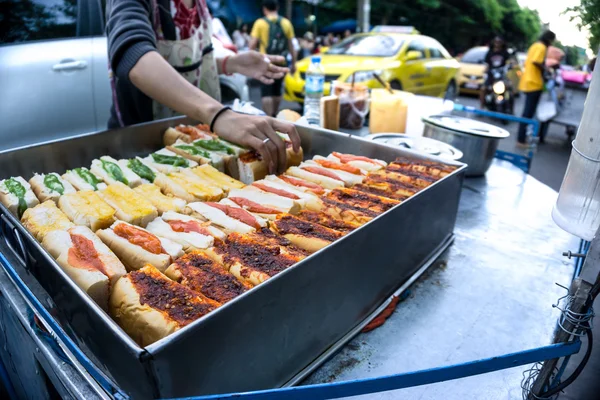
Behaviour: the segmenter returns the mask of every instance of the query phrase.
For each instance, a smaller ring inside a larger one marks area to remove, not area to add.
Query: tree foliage
[[[566,9],[564,13],[573,13],[571,20],[576,19],[578,20],[578,24],[580,28],[585,27],[590,31],[589,44],[590,48],[595,52],[597,52],[600,45],[600,0],[581,0],[580,5]]]
[[[537,12],[519,6],[517,0],[413,0],[393,1],[371,0],[371,24],[408,25],[414,26],[422,33],[436,38],[452,52],[457,53],[476,45],[485,44],[495,35],[503,35],[510,44],[520,49],[524,49],[536,39],[541,30],[541,22]],[[322,5],[344,12],[356,12],[357,0],[338,0],[326,2]]]

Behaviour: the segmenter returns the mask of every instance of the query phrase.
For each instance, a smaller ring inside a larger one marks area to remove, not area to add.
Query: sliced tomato
[[[294,194],[281,189],[274,188],[270,186],[257,182],[253,182],[251,185],[256,187],[266,192],[272,193],[280,196],[296,200],[297,200],[301,199],[296,195]]]
[[[325,169],[325,168],[309,166],[303,166],[299,168],[301,168],[309,172],[328,177],[339,181],[344,182],[339,176],[332,172]]]
[[[358,175],[363,175],[362,171],[358,168],[347,164],[343,164],[336,162],[328,160],[316,159],[318,160],[313,160],[322,166],[326,168],[342,170],[343,171]]]
[[[260,225],[255,217],[250,213],[243,208],[235,207],[219,203],[209,202],[205,202],[205,204],[211,206],[220,210],[230,217],[235,219],[256,229],[260,229]]]
[[[170,221],[166,221],[171,227],[173,231],[177,232],[190,233],[194,232],[197,233],[208,236],[212,236],[210,232],[206,227],[202,226],[199,222],[195,221],[168,220]]]
[[[125,239],[132,244],[142,247],[145,250],[153,254],[160,254],[165,253],[159,238],[151,233],[125,223],[121,223],[112,228],[115,234]]]
[[[72,267],[94,271],[98,271],[108,276],[105,265],[100,258],[93,242],[89,239],[82,235],[74,234],[70,234],[71,240],[73,245],[68,252],[68,262]]]
[[[292,185],[300,187],[304,187],[310,190],[314,193],[320,195],[325,193],[325,189],[318,184],[301,179],[285,175],[281,175],[279,178],[288,183]]]
[[[192,126],[180,125],[176,127],[176,130],[188,135],[194,140],[201,139],[212,139],[213,137],[205,131],[201,130],[196,127]]]
[[[344,154],[336,152],[332,152],[333,155],[339,159],[343,163],[347,163],[353,161],[362,161],[371,163],[376,165],[383,166],[382,164],[374,160],[367,157],[348,154]]]
[[[264,214],[277,214],[281,213],[280,211],[267,207],[261,205],[248,199],[240,197],[229,197],[229,201],[230,200],[234,202],[241,207],[244,207],[247,211],[259,213]]]

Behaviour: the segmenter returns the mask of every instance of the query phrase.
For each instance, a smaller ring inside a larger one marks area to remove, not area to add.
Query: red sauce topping
[[[296,195],[294,194],[281,189],[274,188],[270,186],[257,182],[250,184],[266,192],[272,193],[280,196],[296,200],[301,199]]]
[[[250,212],[254,212],[262,214],[278,214],[282,211],[277,210],[267,207],[261,205],[248,199],[239,197],[229,197],[229,201],[230,200],[234,202],[241,207],[243,207]]]
[[[334,217],[322,212],[318,212],[306,210],[302,210],[298,215],[298,218],[311,222],[319,224],[341,232],[349,232],[361,226],[360,224],[352,222],[348,222]]]
[[[354,174],[358,175],[362,175],[362,171],[358,168],[353,166],[332,161],[328,160],[316,159],[314,161],[326,168],[336,169],[348,172]]]
[[[344,154],[336,152],[332,152],[333,155],[339,159],[343,163],[347,163],[353,161],[362,161],[371,163],[377,165],[381,166],[383,165],[379,163],[374,160],[367,157],[348,154]]]
[[[351,189],[333,189],[328,196],[329,198],[343,203],[366,208],[379,212],[384,212],[401,202],[394,200]]]
[[[158,237],[148,232],[127,224],[121,223],[116,226],[113,230],[115,234],[125,239],[132,244],[142,247],[144,250],[157,255],[165,252]]]
[[[228,216],[248,225],[253,227],[256,229],[260,229],[260,225],[255,217],[247,211],[242,208],[236,207],[231,206],[219,203],[211,202],[205,202],[205,204],[218,209],[223,212]]]
[[[285,175],[281,175],[279,178],[286,182],[295,186],[303,187],[307,188],[316,194],[320,195],[325,193],[325,190],[319,185],[315,183],[306,181],[301,179]]]
[[[139,295],[141,304],[146,304],[155,309],[165,313],[181,327],[185,326],[216,308],[217,304],[204,301],[192,290],[171,280],[159,273],[154,273],[146,268],[131,272],[127,275],[135,287]]]
[[[279,217],[274,223],[279,233],[283,235],[290,234],[299,234],[299,235],[317,238],[332,242],[343,236],[341,233],[318,224],[299,219],[290,215],[284,215]]]
[[[239,160],[240,160],[245,163],[250,163],[256,161],[260,161],[261,159],[260,154],[255,151],[249,151],[245,153],[244,153],[239,156]]]
[[[306,166],[302,166],[301,168],[309,172],[324,176],[343,182],[343,180],[337,175],[336,174],[325,169],[320,167]]]
[[[75,234],[69,234],[73,245],[68,252],[68,260],[69,264],[76,268],[85,269],[91,271],[98,271],[110,278],[110,276],[96,249],[93,242],[89,239],[81,235]]]
[[[213,137],[205,132],[202,131],[195,127],[191,126],[180,125],[176,127],[176,130],[185,134],[189,135],[193,140],[202,139],[212,139]]]
[[[272,276],[284,270],[297,262],[295,258],[281,254],[279,246],[270,246],[248,240],[241,235],[231,234],[228,239],[227,243],[228,253],[226,257],[240,260],[245,265],[268,275]]]
[[[174,220],[165,221],[171,226],[173,231],[178,232],[190,233],[193,232],[208,236],[212,236],[209,230],[196,221],[186,221]]]

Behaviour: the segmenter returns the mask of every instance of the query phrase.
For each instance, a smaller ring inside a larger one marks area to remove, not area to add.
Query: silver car
[[[106,129],[112,98],[108,74],[107,40],[104,34],[104,0],[15,0],[4,3],[0,20],[7,21],[9,29],[0,39],[0,85],[2,96],[0,103],[0,150]],[[248,90],[245,76],[237,75],[220,77],[223,103],[231,102],[236,98],[248,101]],[[224,56],[227,51],[220,43],[214,43],[217,56]]]

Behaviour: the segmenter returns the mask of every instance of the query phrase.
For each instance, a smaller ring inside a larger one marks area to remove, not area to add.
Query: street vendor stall
[[[557,194],[506,162],[496,161],[485,177],[463,181],[465,166],[450,161],[454,171],[340,240],[192,324],[152,345],[139,346],[109,318],[105,312],[70,283],[25,228],[3,206],[0,278],[4,335],[2,359],[14,393],[20,397],[44,398],[46,385],[54,387],[62,397],[87,398],[101,397],[134,398],[192,396],[351,380],[445,366],[516,353],[504,362],[514,367],[577,351],[576,345],[534,351],[549,343],[557,315],[550,305],[564,293],[554,282],[569,285],[573,266],[559,255],[562,250],[574,249],[577,242],[550,222],[549,215]],[[160,148],[164,129],[188,120],[168,120],[0,154],[2,177],[73,168],[110,153],[121,158],[146,154]],[[399,155],[420,162],[440,160],[343,134],[299,126],[305,158],[337,151],[392,161]],[[445,398],[473,397],[482,392],[502,394],[519,392],[521,375],[526,366],[453,383],[424,386],[382,396],[413,398],[422,393],[432,398],[443,392]],[[328,398],[367,392],[344,391],[345,386],[322,386],[283,390],[300,398]],[[396,301],[400,299],[397,310],[382,327],[348,341],[388,304]],[[489,367],[420,381],[428,383],[505,368]],[[274,399],[285,394],[276,391],[261,394]],[[390,387],[373,385],[371,393]],[[406,375],[403,387],[414,386]]]

